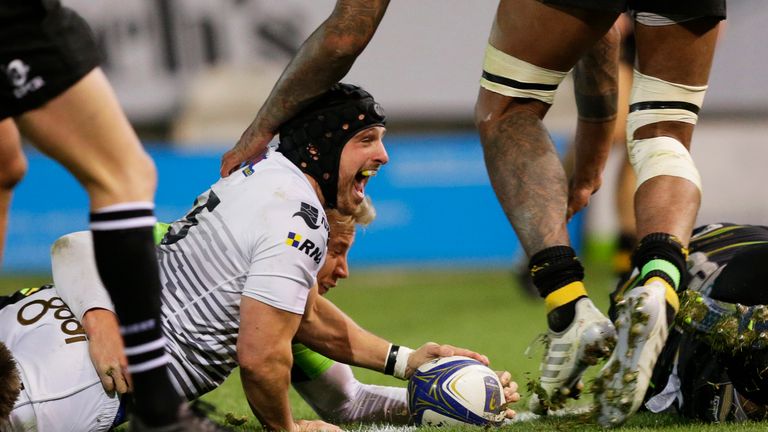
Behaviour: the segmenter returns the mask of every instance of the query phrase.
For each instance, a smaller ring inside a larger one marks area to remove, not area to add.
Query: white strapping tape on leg
[[[698,112],[703,103],[706,92],[708,86],[692,86],[674,83],[640,73],[635,69],[633,75],[633,84],[630,99],[630,110],[627,123],[627,138],[631,140],[636,130],[641,127],[650,124],[665,121],[677,121],[696,124],[698,117]]]
[[[486,49],[483,70],[483,76],[480,81],[481,87],[493,92],[510,97],[537,99],[548,104],[553,104],[557,88],[568,73],[540,67],[523,61],[501,51],[488,44]]]
[[[684,145],[672,137],[662,136],[639,140],[631,140],[629,146],[629,158],[637,176],[637,187],[653,177],[665,175],[684,178],[695,184],[701,192],[702,187],[700,175],[689,152]]]

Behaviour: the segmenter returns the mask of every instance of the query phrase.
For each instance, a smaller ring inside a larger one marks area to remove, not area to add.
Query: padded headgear
[[[337,203],[339,168],[342,151],[345,145],[356,133],[371,127],[385,125],[386,117],[382,108],[369,93],[357,86],[338,82],[290,120],[284,123],[279,129],[279,137],[280,143],[277,150],[290,160],[301,170],[315,179],[319,183],[327,208],[335,208]]]

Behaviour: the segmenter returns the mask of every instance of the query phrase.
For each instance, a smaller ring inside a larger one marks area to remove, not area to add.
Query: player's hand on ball
[[[109,394],[123,394],[129,392],[131,387],[127,371],[127,362],[116,316],[113,312],[103,309],[91,309],[84,314],[82,324],[89,339],[89,354],[105,391]]]
[[[460,356],[468,357],[476,360],[487,366],[489,362],[488,358],[485,356],[470,350],[449,345],[442,345],[432,342],[428,342],[416,350],[410,355],[404,377],[409,378],[418,367],[427,362],[441,357]]]
[[[518,402],[520,400],[520,396],[518,392],[518,384],[512,380],[511,374],[507,371],[496,371],[504,390],[504,395],[507,407],[505,411],[505,418],[511,419],[516,416],[516,412],[508,407],[508,405]]]
[[[297,432],[306,432],[323,431],[340,432],[343,430],[335,425],[319,420],[296,420],[295,423]]]

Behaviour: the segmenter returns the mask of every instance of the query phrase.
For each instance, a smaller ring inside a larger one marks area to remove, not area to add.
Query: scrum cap
[[[362,130],[375,126],[383,126],[387,120],[384,111],[368,92],[357,86],[341,83],[337,83],[291,119],[282,125],[279,130],[280,143],[277,150],[283,154],[305,173],[313,177],[318,183],[324,196],[327,208],[336,208],[340,159],[344,146],[354,135]]]

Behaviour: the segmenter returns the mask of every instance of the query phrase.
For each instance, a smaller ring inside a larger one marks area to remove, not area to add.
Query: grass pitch
[[[528,394],[523,394],[527,380],[537,376],[538,363],[544,348],[534,343],[529,357],[524,354],[526,349],[545,328],[544,307],[540,300],[528,297],[518,285],[510,270],[437,270],[395,269],[370,271],[353,269],[351,278],[332,290],[328,297],[366,328],[396,343],[415,348],[428,341],[447,343],[472,349],[488,355],[494,368],[509,370],[520,385],[523,399],[515,408],[525,420],[506,425],[501,429],[509,431],[603,431],[590,420],[587,414],[573,414],[540,419],[525,413]],[[690,431],[768,431],[768,424],[751,423],[722,425],[709,425],[689,421],[671,414],[661,415],[642,413],[630,419],[620,430],[637,430],[675,432]],[[202,398],[216,406],[217,410],[213,417],[221,423],[226,423],[226,418],[248,418],[247,423],[232,428],[241,431],[261,430],[251,413],[241,389],[238,373],[234,373],[224,385]],[[608,267],[597,263],[587,263],[587,288],[600,310],[607,310],[607,295],[614,285]],[[7,293],[28,286],[35,286],[48,281],[48,275],[23,277],[5,277],[0,280],[0,291]],[[374,372],[356,369],[354,374],[363,382],[385,385],[405,386],[405,382]],[[295,418],[317,418],[313,411],[292,391],[291,398]],[[416,428],[401,428],[348,425],[349,430],[412,431]],[[578,401],[571,402],[569,408],[584,412],[592,398],[587,394]],[[589,370],[587,380],[598,370],[598,366]],[[471,427],[438,430],[478,430]],[[432,427],[418,430],[436,430]]]

